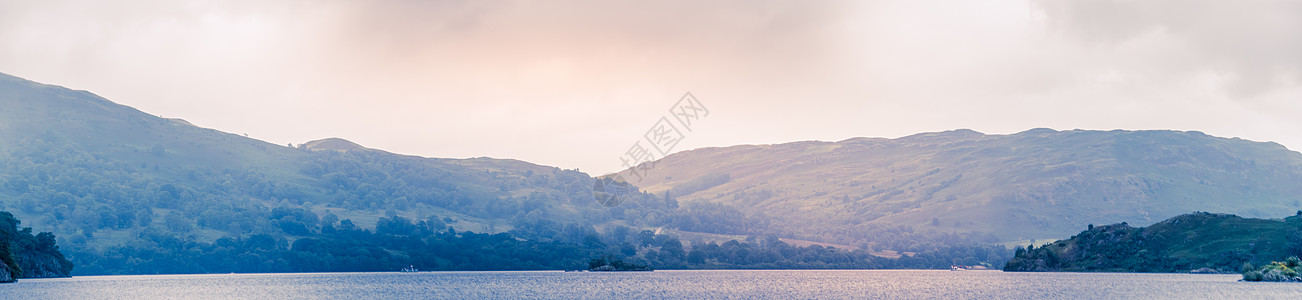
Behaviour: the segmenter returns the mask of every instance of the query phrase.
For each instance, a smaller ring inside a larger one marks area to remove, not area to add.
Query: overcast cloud
[[[1214,135],[1277,142],[1302,150],[1302,1],[1164,1],[334,1],[0,1],[0,72],[46,83],[87,90],[144,111],[282,144],[335,136],[394,152],[436,157],[498,156],[603,174],[620,168],[619,158],[684,92],[691,91],[712,111],[677,149],[859,137],[896,137],[919,132],[967,128],[989,133],[1011,133],[1037,127],[1060,129],[1157,129],[1198,130]]]

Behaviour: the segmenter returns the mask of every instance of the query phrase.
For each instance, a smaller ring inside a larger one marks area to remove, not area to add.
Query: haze
[[[1163,1],[399,1],[0,1],[0,71],[27,79],[89,91],[144,111],[283,145],[339,136],[369,147],[422,156],[512,158],[599,174],[619,170],[621,156],[685,93],[691,91],[711,112],[675,149],[869,137],[896,137],[920,132],[967,128],[987,133],[1012,133],[1038,127],[1061,129],[1156,129],[1199,130],[1213,135],[1279,142],[1294,150],[1302,148],[1302,55],[1302,1],[1205,1]]]

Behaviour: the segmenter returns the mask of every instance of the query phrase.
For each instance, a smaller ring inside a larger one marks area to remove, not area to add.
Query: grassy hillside
[[[657,193],[667,192],[684,204],[715,203],[739,208],[744,215],[763,215],[771,219],[771,231],[788,233],[798,238],[867,246],[880,243],[892,227],[905,226],[912,232],[990,233],[1000,241],[1047,239],[1069,234],[1088,224],[1107,224],[1125,221],[1145,225],[1189,211],[1221,211],[1259,218],[1302,207],[1302,155],[1278,144],[1209,136],[1199,132],[1161,131],[1101,131],[1036,129],[1009,135],[989,135],[969,130],[926,133],[895,139],[857,138],[836,142],[800,142],[772,145],[751,145],[699,149],[677,153],[660,160],[641,188]]]
[[[1196,213],[1178,216],[1143,228],[1131,227],[1126,223],[1102,226],[1094,226],[1068,239],[1026,249],[1018,249],[1016,257],[1005,266],[1006,271],[1093,271],[1116,272],[1185,272],[1205,268],[1227,273],[1240,272],[1245,263],[1258,266],[1302,254],[1302,213],[1281,220],[1244,218],[1228,214]]]

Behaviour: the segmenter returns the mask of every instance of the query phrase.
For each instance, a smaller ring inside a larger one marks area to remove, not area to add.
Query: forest
[[[176,238],[164,233],[146,233],[140,242],[108,249],[77,268],[91,274],[140,274],[395,271],[411,266],[419,270],[557,270],[584,269],[592,259],[607,256],[660,269],[870,269],[893,268],[946,268],[954,264],[977,265],[983,262],[1007,260],[1009,250],[1001,247],[949,247],[894,259],[881,258],[860,250],[852,251],[821,246],[795,247],[772,237],[751,237],[746,240],[686,245],[675,236],[621,227],[601,232],[587,225],[541,223],[547,236],[534,236],[541,239],[523,240],[510,233],[484,234],[439,226],[439,220],[414,221],[398,216],[381,219],[374,230],[359,228],[347,219],[312,230],[306,236],[290,240],[282,236],[256,234],[241,238],[222,238],[210,243]]]

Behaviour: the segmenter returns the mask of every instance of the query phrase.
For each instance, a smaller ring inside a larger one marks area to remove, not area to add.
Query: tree
[[[148,227],[152,223],[154,216],[152,209],[145,207],[141,207],[136,213],[135,219],[138,226],[143,227]]]
[[[174,232],[185,233],[190,231],[193,229],[193,225],[190,220],[180,215],[179,213],[174,212],[167,214],[164,218],[164,225],[170,230]]]
[[[152,147],[147,151],[151,154],[155,156],[160,157],[164,156],[166,153],[166,149],[161,145],[156,145]]]
[[[650,246],[654,240],[656,235],[653,231],[648,230],[644,230],[638,233],[638,241],[640,246]]]
[[[322,217],[320,221],[320,226],[324,227],[327,226],[332,226],[337,222],[339,221],[338,216],[332,213],[328,213]]]

